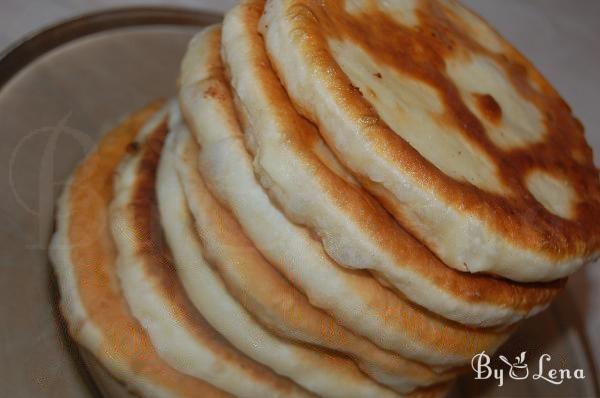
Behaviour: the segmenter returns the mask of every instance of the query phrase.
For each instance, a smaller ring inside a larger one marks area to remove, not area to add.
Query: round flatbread
[[[379,198],[398,221],[448,265],[460,271],[495,274],[521,282],[550,281],[565,277],[600,254],[600,179],[581,125],[562,98],[530,63],[478,17],[454,0],[269,0],[260,26],[269,56],[296,108],[315,125],[340,160],[366,188]]]
[[[118,253],[116,262],[117,270],[123,293],[132,312],[147,332],[161,357],[173,367],[182,373],[206,380],[223,390],[240,397],[308,397],[312,396],[293,383],[240,353],[228,343],[204,320],[186,296],[169,257],[168,249],[162,237],[156,201],[155,188],[156,174],[164,141],[169,130],[168,121],[173,104],[161,111],[150,125],[142,131],[130,146],[131,155],[123,160],[114,179],[114,198],[111,204],[111,229]]]
[[[60,309],[73,339],[92,353],[107,370],[130,389],[143,397],[156,398],[232,397],[210,384],[177,371],[160,358],[147,333],[132,315],[124,298],[117,277],[115,264],[116,252],[109,226],[108,208],[113,196],[112,177],[122,159],[126,156],[128,146],[148,122],[153,124],[162,103],[157,102],[131,115],[103,137],[94,151],[90,153],[70,178],[59,201],[57,216],[57,228],[50,247],[50,255],[57,278],[61,297]]]

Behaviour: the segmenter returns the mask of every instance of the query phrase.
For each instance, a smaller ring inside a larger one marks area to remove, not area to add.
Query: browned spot
[[[131,155],[132,155],[136,154],[139,150],[140,148],[139,143],[134,141],[129,143],[126,148],[126,152]]]
[[[494,123],[499,123],[502,117],[502,108],[491,94],[474,94],[477,102],[477,105],[482,115],[483,115],[490,121]]]
[[[379,79],[382,79],[382,74],[378,72],[373,75]]]
[[[214,86],[211,86],[205,90],[204,93],[204,97],[207,98],[213,98],[217,96],[216,90]]]

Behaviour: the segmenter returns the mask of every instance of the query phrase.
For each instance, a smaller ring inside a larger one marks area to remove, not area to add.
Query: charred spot
[[[486,118],[492,122],[497,123],[501,120],[502,116],[502,108],[491,94],[475,94],[477,105],[480,111]]]
[[[383,78],[381,73],[378,72],[373,75],[379,79],[382,79]]]
[[[352,84],[350,84],[350,88],[353,92],[354,91],[364,97],[364,96],[362,92],[359,87],[356,86]]]
[[[126,150],[127,153],[133,155],[139,152],[140,148],[140,144],[138,142],[132,141],[134,142],[131,142],[127,145]]]

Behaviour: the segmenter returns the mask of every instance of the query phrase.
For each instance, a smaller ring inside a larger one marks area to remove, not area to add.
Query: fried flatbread
[[[448,265],[462,272],[494,274],[525,283],[562,279],[600,255],[600,179],[582,127],[560,95],[527,60],[478,17],[454,0],[269,0],[259,29],[263,32],[269,57],[296,108],[315,125],[340,160],[366,188],[381,200],[398,221]]]
[[[161,232],[160,218],[156,206],[155,182],[160,156],[168,130],[168,123],[172,104],[161,111],[130,145],[131,154],[122,161],[114,179],[114,197],[111,205],[110,224],[117,251],[116,267],[123,294],[132,313],[144,328],[160,356],[179,372],[209,381],[215,386],[236,396],[251,397],[263,396],[284,397],[307,397],[311,396],[289,380],[279,376],[267,368],[253,361],[235,349],[206,322],[187,298],[173,266]]]
[[[239,135],[212,133],[213,129],[228,130],[231,126],[215,115],[227,116],[227,111],[221,107],[231,105],[231,99],[224,103],[218,88],[212,96],[201,96],[206,100],[199,103],[189,104],[189,112],[195,111],[207,119],[201,128],[210,123],[211,129],[204,134],[219,137],[211,143],[204,139],[201,152],[190,134],[186,134],[181,152],[178,156],[178,173],[186,195],[188,205],[194,217],[198,231],[203,238],[207,259],[223,280],[231,294],[258,320],[266,327],[283,337],[341,352],[354,358],[362,370],[378,381],[402,393],[409,392],[420,386],[428,386],[454,377],[456,372],[438,374],[425,366],[385,350],[347,330],[325,312],[312,305],[306,296],[298,290],[264,257],[247,236],[233,214],[219,203],[209,190],[207,184],[220,186],[213,191],[227,190],[234,195],[240,195],[240,201],[250,205],[248,198],[258,192],[246,182],[248,178],[258,187],[253,177],[249,159]],[[202,94],[220,83],[208,78],[199,84],[182,86],[183,91],[193,90]],[[295,244],[282,235],[278,244],[282,247]],[[255,219],[263,223],[262,213],[254,213]],[[199,162],[207,178],[205,183],[199,169]],[[202,110],[192,109],[194,105],[203,106]],[[219,32],[215,29],[212,33],[216,36]],[[211,52],[201,52],[207,55]]]
[[[166,398],[231,397],[210,384],[177,371],[161,359],[147,334],[131,313],[121,291],[115,268],[116,252],[109,225],[108,208],[113,196],[112,178],[121,160],[126,156],[129,145],[148,122],[159,110],[161,103],[157,102],[131,115],[103,137],[98,145],[76,169],[65,188],[59,202],[57,214],[57,228],[50,247],[50,255],[57,278],[61,297],[60,308],[72,338],[94,355],[110,374],[123,383],[131,390],[145,397]]]

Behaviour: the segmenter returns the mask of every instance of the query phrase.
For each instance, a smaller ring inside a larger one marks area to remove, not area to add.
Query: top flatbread
[[[600,254],[600,185],[591,150],[584,139],[583,128],[558,94],[533,66],[480,19],[455,1],[411,0],[376,1],[372,0],[271,0],[260,25],[271,60],[290,96],[301,113],[317,125],[324,139],[360,182],[380,199],[394,216],[448,265],[462,271],[492,273],[518,281],[546,281],[565,277]]]

